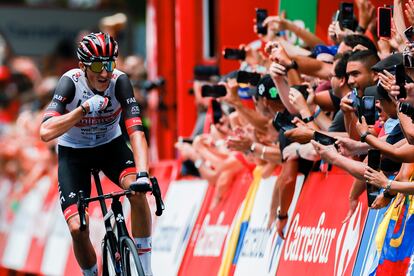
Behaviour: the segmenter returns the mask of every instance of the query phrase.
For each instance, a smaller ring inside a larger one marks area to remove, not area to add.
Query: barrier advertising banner
[[[368,214],[358,252],[352,275],[355,276],[364,275],[368,275],[372,272],[374,272],[378,264],[380,253],[377,249],[377,246],[375,242],[375,235],[376,237],[378,227],[383,218],[385,212],[388,208],[383,208],[378,210],[369,209]]]
[[[349,208],[348,197],[353,179],[350,175],[336,168],[330,173],[317,172],[311,173],[305,183],[293,216],[289,231],[282,249],[277,275],[350,275],[354,264],[367,212],[366,198],[362,196],[354,214],[347,222],[343,223]]]
[[[246,233],[244,237],[243,244],[236,266],[235,275],[275,275],[283,241],[276,233],[276,228],[267,229],[267,225],[272,197],[273,190],[276,182],[277,177],[273,176],[262,180],[256,195],[256,197]],[[290,218],[294,210],[303,185],[304,175],[298,175],[296,182],[294,196],[288,212]],[[286,225],[289,225],[291,218]]]
[[[155,265],[152,267],[154,275],[177,275],[189,238],[203,202],[208,185],[207,181],[203,180],[183,180],[172,182],[170,185],[164,201],[166,208],[164,213],[159,219],[153,235],[152,263],[162,265]]]
[[[252,181],[252,177],[251,173],[246,171],[241,173],[236,176],[224,198],[220,201],[218,205],[212,208],[210,207],[203,218],[199,218],[194,228],[195,230],[192,235],[191,240],[192,246],[187,249],[186,256],[182,262],[179,275],[217,275],[220,267],[224,247],[232,226],[235,216],[241,205],[246,195],[248,189]]]

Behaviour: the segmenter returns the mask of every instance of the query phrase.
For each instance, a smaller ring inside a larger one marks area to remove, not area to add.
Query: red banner
[[[222,259],[223,250],[235,216],[241,205],[246,195],[248,189],[252,181],[252,177],[251,173],[246,171],[238,175],[233,181],[232,185],[216,207],[211,208],[214,200],[210,200],[211,192],[208,192],[204,203],[190,239],[190,243],[185,254],[179,273],[179,275],[217,275]]]
[[[277,275],[350,275],[355,261],[367,212],[366,196],[362,195],[357,208],[353,215],[347,222],[343,223],[349,208],[348,195],[354,178],[346,173],[336,169],[328,174],[322,173],[311,173],[305,183],[294,214],[281,255]]]

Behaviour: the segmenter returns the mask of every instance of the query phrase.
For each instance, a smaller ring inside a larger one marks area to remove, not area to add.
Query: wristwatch
[[[314,116],[312,115],[307,117],[302,119],[303,122],[306,123],[310,122],[314,120]]]
[[[140,171],[142,172],[138,172],[136,176],[136,180],[137,179],[141,178],[146,177],[148,178],[149,176],[148,172],[144,171]]]
[[[293,61],[288,65],[285,66],[285,70],[287,73],[290,69],[294,69],[296,70],[298,69],[298,65],[296,61],[295,60],[291,60]]]
[[[362,142],[366,142],[366,137],[371,134],[369,131],[367,131],[360,136],[360,141]]]

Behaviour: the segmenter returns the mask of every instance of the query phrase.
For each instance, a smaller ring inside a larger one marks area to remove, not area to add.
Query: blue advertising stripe
[[[357,255],[356,261],[354,266],[352,275],[354,276],[367,275],[375,270],[378,264],[379,257],[379,253],[377,251],[375,241],[375,236],[379,225],[383,218],[387,208],[383,208],[378,210],[373,209],[369,209],[368,215],[365,223],[361,241]]]
[[[242,251],[244,238],[248,229],[249,221],[244,221],[243,223],[242,221],[240,228],[240,232],[238,242],[236,248],[235,255],[232,262],[233,265],[236,265],[238,261],[241,251]]]

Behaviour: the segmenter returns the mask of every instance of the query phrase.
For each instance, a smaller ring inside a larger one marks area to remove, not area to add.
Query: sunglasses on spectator
[[[96,62],[84,63],[84,64],[90,68],[92,72],[97,73],[101,73],[104,69],[108,72],[113,72],[116,67],[116,65],[115,61],[94,61]]]

